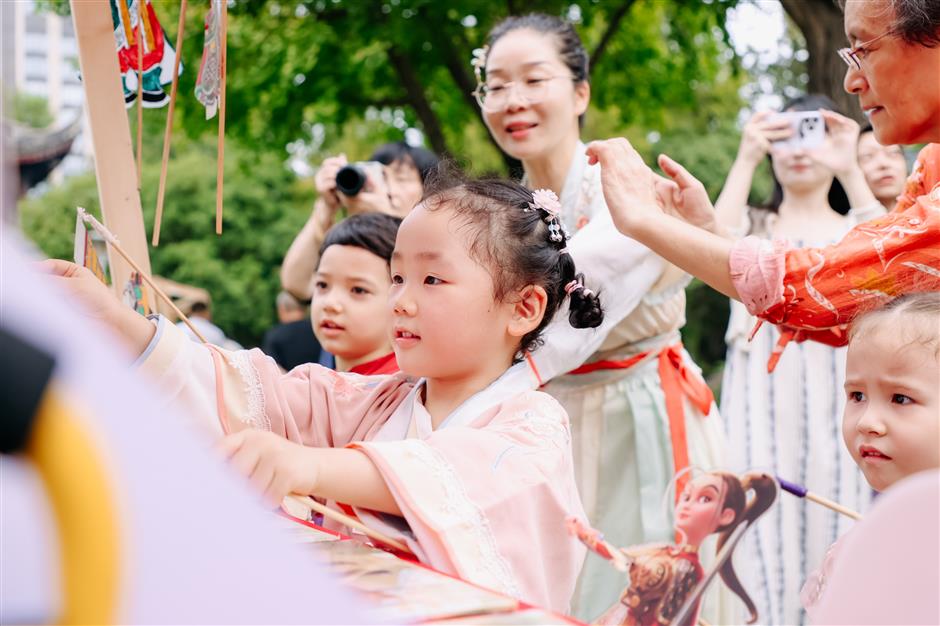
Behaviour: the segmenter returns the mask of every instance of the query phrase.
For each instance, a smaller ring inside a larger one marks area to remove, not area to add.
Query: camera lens
[[[346,165],[337,172],[336,179],[337,190],[348,196],[354,196],[360,192],[366,182],[366,173],[362,168],[356,165]]]

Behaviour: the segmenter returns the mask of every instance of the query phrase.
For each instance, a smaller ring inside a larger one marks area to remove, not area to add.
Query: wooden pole
[[[176,56],[174,62],[171,90],[166,123],[159,183],[154,225],[152,237],[152,245],[156,247],[159,243],[160,229],[161,225],[166,181],[176,96],[177,96],[179,69],[182,52],[185,22],[185,14],[187,6],[187,0],[181,0],[176,45]]]
[[[133,147],[123,95],[109,2],[70,1],[78,46],[81,73],[90,125],[99,197],[104,223],[122,242],[125,251],[145,273],[150,274],[150,265],[139,192],[137,185]],[[119,294],[130,277],[133,268],[125,259],[108,254],[112,284]]]
[[[227,50],[227,0],[217,0],[221,5],[220,44],[220,80],[218,142],[217,175],[216,212],[216,234],[222,234],[224,163],[224,146],[226,103]]]
[[[142,86],[143,74],[143,51],[145,38],[143,25],[144,13],[143,6],[145,0],[138,0],[138,8],[137,15],[138,21],[137,36],[138,58],[138,67],[137,75],[138,79],[137,100],[137,185],[138,193],[142,186],[142,164],[143,160],[142,149],[143,102],[143,90]]]

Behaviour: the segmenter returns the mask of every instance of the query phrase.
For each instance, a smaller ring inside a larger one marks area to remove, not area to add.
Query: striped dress
[[[861,512],[870,502],[872,491],[846,449],[840,432],[844,403],[845,350],[810,341],[789,344],[772,374],[767,373],[767,363],[779,336],[777,329],[766,323],[749,343],[746,339],[756,321],[739,302],[733,301],[726,341],[728,346],[719,411],[725,423],[734,470],[765,469]],[[803,624],[806,620],[798,595],[808,573],[820,566],[830,545],[850,527],[852,520],[810,502],[782,493],[776,505],[745,537],[741,558],[735,560],[758,608],[762,624]],[[827,245],[835,241],[796,241],[798,247]],[[750,228],[751,233],[766,237],[770,228]],[[752,224],[767,223],[759,216],[752,208]],[[846,217],[846,232],[856,221]]]

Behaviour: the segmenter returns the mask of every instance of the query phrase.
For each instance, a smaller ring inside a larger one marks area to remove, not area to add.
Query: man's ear
[[[522,337],[539,326],[544,316],[547,303],[547,293],[543,287],[535,285],[527,285],[518,292],[517,296],[512,302],[512,313],[507,330],[512,337]]]

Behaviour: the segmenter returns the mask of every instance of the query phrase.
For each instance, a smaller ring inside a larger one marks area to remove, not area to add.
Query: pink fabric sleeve
[[[225,378],[225,367],[233,367],[243,383],[242,387],[230,385],[225,389],[226,403],[248,391],[247,409],[245,422],[253,427],[252,413],[261,412],[266,429],[303,445],[321,447],[342,447],[352,442],[370,438],[385,422],[413,386],[413,380],[402,374],[370,376],[338,372],[313,364],[299,366],[284,375],[273,359],[255,349],[241,353],[229,353],[217,374]],[[241,359],[241,354],[246,354],[249,367],[232,359],[232,354]],[[254,392],[257,398],[249,397]]]
[[[731,278],[741,300],[752,315],[758,315],[774,305],[783,301],[784,289],[784,278],[786,271],[786,253],[790,246],[786,241],[761,239],[755,236],[748,236],[736,242],[731,250],[729,264]]]
[[[575,485],[567,414],[555,400],[542,392],[525,392],[502,404],[467,427],[442,428],[426,439],[389,442],[364,442],[356,444],[380,469],[431,566],[531,603],[566,613],[585,552],[583,545],[567,533],[564,520],[569,516],[585,517]]]

